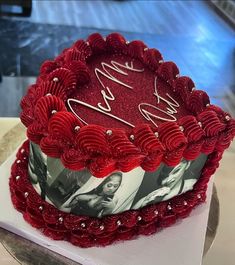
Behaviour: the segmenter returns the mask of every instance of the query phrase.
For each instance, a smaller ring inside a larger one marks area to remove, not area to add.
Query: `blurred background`
[[[128,40],[141,39],[150,47],[158,48],[163,55],[165,61],[174,61],[180,69],[180,74],[190,76],[194,81],[197,88],[207,91],[213,103],[219,104],[234,115],[235,103],[235,77],[234,73],[235,57],[235,34],[234,30],[235,22],[235,2],[231,0],[227,1],[220,0],[196,1],[185,0],[181,1],[129,1],[125,0],[119,1],[78,1],[46,0],[0,0],[0,71],[1,75],[0,92],[0,116],[9,117],[18,116],[20,111],[19,104],[20,99],[25,92],[27,85],[33,82],[38,74],[40,65],[44,60],[55,57],[66,47],[70,46],[77,38],[86,38],[91,32],[99,32],[104,35],[114,31],[121,32]]]

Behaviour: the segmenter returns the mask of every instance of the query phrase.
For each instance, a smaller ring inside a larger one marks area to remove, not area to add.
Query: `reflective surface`
[[[21,264],[28,265],[36,264],[45,265],[76,265],[80,264],[64,257],[38,245],[21,237],[0,228],[0,232],[1,242],[5,248],[11,255],[13,257]]]

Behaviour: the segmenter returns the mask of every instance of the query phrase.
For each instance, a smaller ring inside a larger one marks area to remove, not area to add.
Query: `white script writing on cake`
[[[115,101],[115,97],[111,89],[102,82],[101,77],[106,78],[128,89],[133,90],[134,88],[126,83],[120,80],[112,74],[111,74],[109,70],[115,71],[117,73],[128,77],[128,71],[137,72],[141,73],[145,69],[138,69],[133,66],[133,60],[129,63],[122,64],[112,60],[109,64],[101,61],[101,69],[95,68],[94,72],[99,82],[103,89],[100,92],[104,101],[102,105],[101,101],[97,103],[97,107],[83,101],[71,98],[67,100],[68,105],[70,109],[78,119],[82,121],[84,124],[88,124],[85,120],[80,117],[75,111],[72,104],[78,104],[86,107],[96,111],[119,121],[131,127],[135,127],[133,124],[126,120],[111,113],[112,109],[110,105],[110,101]],[[166,92],[166,98],[160,96],[157,90],[157,77],[155,77],[154,82],[154,91],[153,95],[156,97],[156,103],[158,104],[162,103],[166,106],[165,110],[156,106],[152,105],[148,103],[139,103],[138,107],[141,114],[145,119],[153,123],[154,126],[159,127],[153,119],[168,121],[176,121],[174,114],[178,113],[177,112],[176,107],[179,108],[179,103],[174,99]],[[156,111],[161,112],[163,116],[157,115]]]
[[[106,107],[105,106],[104,108],[100,102],[97,104],[99,108],[105,111],[110,112],[111,110],[108,100],[115,100],[115,98],[113,94],[108,86],[105,86],[101,80],[100,76],[103,76],[114,82],[119,84],[127,88],[132,89],[134,88],[125,83],[119,80],[111,74],[107,69],[111,69],[115,71],[120,74],[128,76],[128,73],[122,70],[121,68],[136,72],[142,72],[145,70],[143,69],[135,69],[133,66],[133,61],[131,61],[130,66],[127,61],[124,65],[119,63],[115,61],[111,61],[111,65],[104,62],[101,63],[102,69],[101,71],[99,68],[95,68],[95,74],[98,80],[101,85],[105,90],[101,90],[101,93],[103,97]],[[105,93],[108,92],[108,95]]]
[[[161,101],[165,103],[169,107],[166,107],[166,110],[162,110],[162,109],[156,106],[152,105],[148,103],[140,103],[138,107],[140,112],[144,117],[146,120],[150,121],[157,127],[158,127],[156,123],[154,122],[153,118],[165,121],[176,121],[176,117],[172,114],[176,114],[177,113],[176,106],[177,108],[180,106],[178,102],[174,99],[167,93],[166,92],[167,99],[159,95],[158,91],[157,90],[157,77],[155,77],[154,83],[154,87],[155,93],[154,91],[154,96],[156,96],[157,102],[158,105]],[[154,114],[154,110],[159,112],[159,111],[167,116],[167,118]],[[151,112],[148,110],[146,110],[146,107],[149,107],[153,112]]]

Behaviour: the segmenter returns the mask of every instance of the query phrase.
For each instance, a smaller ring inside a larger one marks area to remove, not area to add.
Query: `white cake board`
[[[212,181],[210,182],[207,194],[207,202],[197,207],[188,218],[179,221],[174,225],[161,231],[154,235],[146,237],[142,236],[135,240],[120,242],[104,248],[99,248],[95,247],[86,249],[76,247],[67,242],[61,241],[54,241],[46,237],[38,230],[32,227],[24,221],[22,214],[15,210],[12,205],[10,197],[10,193],[8,185],[11,165],[15,159],[15,152],[8,160],[4,162],[0,168],[0,185],[1,189],[0,196],[0,227],[1,227],[32,241],[51,250],[67,257],[84,265],[141,265],[145,264],[150,265],[197,265],[201,264],[202,260],[205,237],[208,217],[212,190]]]

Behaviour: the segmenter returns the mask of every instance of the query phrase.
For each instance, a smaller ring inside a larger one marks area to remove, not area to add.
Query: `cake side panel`
[[[100,218],[106,215],[120,213],[129,210],[137,210],[145,206],[166,201],[176,196],[191,190],[201,175],[201,171],[207,160],[207,155],[201,154],[193,161],[183,159],[176,167],[170,167],[163,163],[153,172],[146,172],[140,166],[128,172],[114,172],[103,178],[96,178],[86,169],[78,171],[72,171],[64,167],[60,160],[46,156],[41,150],[39,146],[31,142],[30,144],[29,165],[29,172],[30,180],[34,188],[42,198],[62,211],[79,215],[86,215]]]
[[[75,245],[82,247],[101,246],[108,245],[118,240],[126,240],[135,238],[138,235],[149,235],[155,233],[160,229],[174,224],[177,220],[188,216],[194,207],[206,200],[206,196],[207,184],[211,176],[219,165],[222,153],[218,152],[214,152],[209,155],[200,177],[194,186],[194,189],[166,201],[148,205],[138,210],[130,210],[117,214],[109,215],[99,218],[84,216],[78,216],[60,211],[52,205],[41,198],[34,188],[30,180],[28,172],[29,143],[27,140],[19,150],[11,171],[10,184],[11,199],[15,208],[22,213],[25,220],[35,227],[41,230],[45,235],[57,240],[66,240]]]

